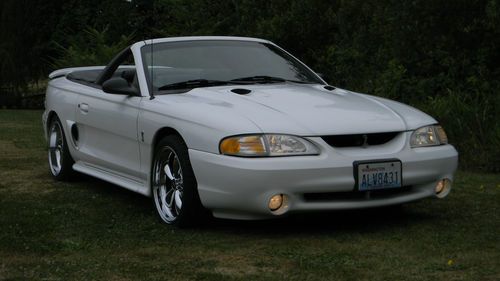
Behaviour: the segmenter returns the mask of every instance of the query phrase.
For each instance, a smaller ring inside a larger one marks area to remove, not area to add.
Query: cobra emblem
[[[362,137],[363,137],[363,142],[362,147],[365,148],[368,146],[368,137],[365,133]]]

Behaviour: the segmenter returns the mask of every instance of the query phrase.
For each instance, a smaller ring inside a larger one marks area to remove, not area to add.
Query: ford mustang
[[[68,68],[55,71],[49,75],[43,124],[48,142],[48,160],[51,173],[56,180],[70,180],[75,171],[93,176],[150,197],[161,220],[168,224],[189,225],[208,212],[218,218],[244,219],[263,219],[297,212],[353,209],[397,205],[429,197],[444,198],[450,191],[458,159],[457,151],[450,145],[445,132],[436,120],[416,109],[392,100],[353,92],[328,85],[320,76],[285,50],[267,40],[238,37],[178,37],[140,41],[123,50],[106,66]]]

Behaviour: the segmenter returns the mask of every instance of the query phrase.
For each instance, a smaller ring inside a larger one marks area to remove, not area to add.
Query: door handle
[[[81,112],[86,113],[88,113],[89,109],[89,105],[85,103],[81,103],[79,104],[78,105],[78,106]]]

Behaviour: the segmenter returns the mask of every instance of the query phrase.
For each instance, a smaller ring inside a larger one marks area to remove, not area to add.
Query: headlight
[[[415,130],[411,136],[410,143],[411,147],[437,146],[438,145],[447,144],[448,140],[447,136],[444,130],[441,126],[437,125],[430,125],[432,126],[427,126],[419,128],[420,129]]]
[[[287,135],[273,134],[265,134],[263,135],[246,135],[229,137],[222,140],[219,147],[221,154],[237,156],[251,157],[254,156],[282,156],[305,155],[315,155],[319,154],[319,149],[313,144],[307,140],[300,137]]]

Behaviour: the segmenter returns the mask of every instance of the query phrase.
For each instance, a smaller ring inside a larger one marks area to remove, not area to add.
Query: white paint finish
[[[154,137],[161,128],[170,127],[177,131],[186,142],[199,187],[202,202],[218,216],[230,218],[260,218],[273,215],[267,209],[267,199],[276,192],[290,194],[290,211],[325,210],[379,206],[406,202],[432,196],[435,182],[444,177],[452,179],[457,163],[457,153],[451,145],[413,149],[408,146],[411,131],[422,126],[437,123],[433,118],[409,106],[382,98],[355,93],[340,89],[332,91],[325,90],[322,85],[304,85],[291,83],[227,86],[192,89],[189,93],[150,97],[143,67],[140,49],[152,41],[142,41],[130,46],[137,66],[138,79],[142,97],[129,97],[104,93],[99,89],[72,82],[63,77],[52,79],[47,90],[45,119],[50,111],[56,112],[64,125],[65,137],[70,140],[70,126],[76,121],[80,130],[79,148],[69,145],[71,154],[76,161],[75,169],[143,194],[150,195],[149,185]],[[403,183],[415,186],[414,193],[385,200],[330,202],[325,203],[305,202],[300,194],[307,192],[351,191],[354,185],[353,162],[361,160],[399,158],[403,164]],[[249,133],[280,133],[304,136],[319,147],[321,155],[274,158],[240,158],[219,155],[218,146],[221,139],[228,136]],[[317,136],[359,133],[385,132],[402,131],[394,140],[383,145],[366,148],[332,148]],[[205,40],[246,40],[271,43],[265,40],[236,37],[186,37],[178,38],[154,39],[154,43],[163,42]],[[103,69],[103,67],[63,69],[52,73],[52,78],[77,70]],[[238,95],[231,92],[232,88],[246,88],[253,91],[247,95]],[[87,104],[87,113],[80,110],[77,104]]]
[[[48,77],[49,79],[53,79],[56,77],[60,76],[64,76],[72,72],[77,71],[96,70],[100,70],[104,69],[104,66],[89,66],[87,67],[82,67],[66,68],[57,70],[50,73]]]
[[[399,115],[403,117],[406,124],[409,129],[416,129],[426,125],[432,124],[436,124],[438,123],[435,119],[428,115],[414,108],[399,102],[387,99],[380,97],[366,95],[362,95],[371,99],[376,100],[384,104],[389,107],[393,110]]]
[[[434,196],[434,188],[437,181],[443,178],[452,179],[457,166],[458,158],[456,150],[450,145],[437,146],[429,150],[422,149],[416,150],[405,148],[396,153],[382,153],[361,157],[351,157],[338,152],[334,148],[330,147],[319,138],[309,138],[321,147],[322,154],[317,156],[309,156],[278,158],[242,158],[220,155],[193,150],[189,151],[191,161],[199,184],[198,188],[201,200],[204,206],[214,211],[214,215],[224,218],[257,219],[273,215],[267,207],[268,200],[273,194],[283,193],[289,196],[290,211],[321,210],[332,210],[362,208],[404,203],[426,197]],[[403,185],[413,185],[413,191],[408,195],[378,200],[355,200],[324,202],[312,202],[304,201],[303,193],[340,192],[353,191],[355,184],[353,173],[353,161],[399,158],[403,164]],[[369,150],[363,148],[357,150]]]
[[[46,96],[46,106],[45,115],[48,119],[48,113],[52,111],[56,113],[57,117],[61,120],[61,124],[63,124],[63,130],[67,141],[71,138],[70,132],[70,128],[67,121],[75,121],[75,107],[78,96],[77,92],[69,91],[69,86],[68,88],[64,78],[59,78],[51,81],[48,85]],[[71,155],[75,155],[76,151],[74,146],[70,145],[69,148]],[[51,124],[46,123],[47,127]]]
[[[150,97],[150,90],[147,83],[145,74],[143,66],[143,62],[141,52],[141,47],[145,45],[145,41],[141,41],[136,43],[131,46],[131,50],[133,55],[136,67],[136,71],[139,84],[140,92],[143,97]]]
[[[312,136],[319,135],[401,131],[412,129],[406,127],[403,118],[388,107],[363,96],[350,93],[341,94],[312,86],[289,83],[281,83],[279,84],[213,87],[195,89],[189,92],[186,97],[192,96],[197,98],[196,102],[202,102],[203,106],[198,112],[202,113],[219,114],[227,116],[227,111],[232,111],[236,114],[244,116],[258,125],[264,132],[283,133]],[[230,92],[235,88],[243,88],[252,90],[251,94],[241,95]],[[426,124],[424,119],[422,125]]]
[[[138,137],[137,122],[141,97],[135,97],[120,95],[107,94],[99,90],[89,93],[80,95],[77,102],[80,107],[77,106],[76,121],[80,132],[79,147],[80,157],[84,162],[92,163],[123,173],[129,174],[135,177],[140,177],[140,161]],[[87,113],[82,110],[83,106],[88,107]]]
[[[159,123],[185,131],[182,135],[195,133],[197,137],[186,137],[189,147],[194,149],[217,153],[220,139],[232,135],[251,133],[280,133],[304,136],[311,136],[400,131],[412,130],[425,125],[436,123],[436,121],[425,114],[406,106],[388,104],[366,95],[362,95],[339,89],[330,92],[322,87],[289,83],[277,84],[211,87],[194,89],[187,93],[179,95],[157,95],[153,101],[145,101],[144,107],[151,111],[143,114],[151,116],[140,119]],[[230,91],[235,88],[242,88],[253,90],[249,95],[239,95]],[[145,125],[145,132],[151,133],[158,125]],[[198,133],[204,129],[209,130],[204,134]],[[414,118],[407,121],[405,115]],[[175,126],[176,121],[183,125]]]
[[[130,177],[126,175],[116,173],[115,171],[108,170],[104,168],[89,164],[82,161],[77,161],[73,166],[74,170],[112,183],[120,186],[132,191],[137,192],[146,196],[150,196],[147,192],[148,188],[145,187],[145,182],[140,179]]]

